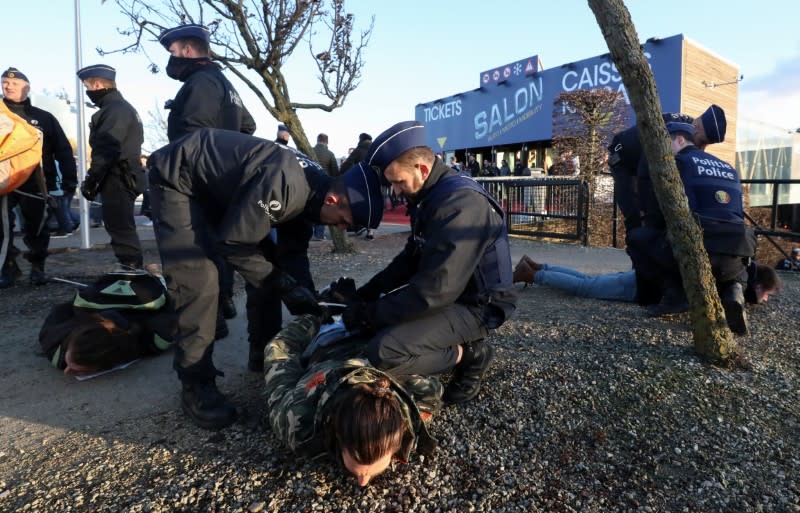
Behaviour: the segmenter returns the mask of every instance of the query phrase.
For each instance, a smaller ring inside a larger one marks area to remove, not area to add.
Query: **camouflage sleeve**
[[[300,364],[300,356],[320,328],[319,320],[315,316],[306,315],[297,317],[265,347],[265,383],[269,423],[275,435],[294,451],[300,442],[305,441],[313,429],[314,416],[316,412],[315,404],[310,404],[305,386],[301,381],[307,370]]]

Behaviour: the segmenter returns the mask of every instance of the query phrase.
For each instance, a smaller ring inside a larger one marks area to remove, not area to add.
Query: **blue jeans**
[[[635,273],[633,270],[622,272],[594,275],[583,274],[573,269],[546,264],[542,264],[542,269],[535,274],[534,281],[538,284],[559,289],[576,296],[597,299],[632,302],[636,300],[637,289]]]
[[[322,239],[324,238],[326,225],[320,224],[315,224],[314,226],[313,233],[313,237],[317,239]]]

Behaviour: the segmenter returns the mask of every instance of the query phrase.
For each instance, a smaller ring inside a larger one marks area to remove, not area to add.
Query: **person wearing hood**
[[[145,190],[145,180],[141,165],[141,147],[143,143],[143,129],[140,117],[134,107],[123,98],[116,85],[116,70],[104,63],[83,68],[77,72],[78,78],[84,83],[88,99],[100,109],[91,116],[89,143],[91,150],[91,164],[81,188],[82,195],[91,202],[100,194],[102,201],[102,214],[106,230],[110,237],[112,249],[120,264],[125,268],[136,269],[143,267],[143,256],[140,241],[137,234],[134,213],[135,198]]]
[[[237,416],[234,405],[218,390],[215,380],[220,373],[212,361],[218,293],[217,269],[212,260],[218,254],[241,275],[251,288],[271,288],[293,314],[322,313],[314,293],[300,284],[274,262],[263,248],[273,227],[280,227],[302,217],[311,222],[346,227],[360,225],[377,228],[382,216],[382,198],[379,176],[371,169],[360,165],[337,177],[329,177],[314,160],[295,150],[266,140],[226,130],[200,129],[154,152],[148,161],[154,229],[165,276],[178,316],[178,329],[174,367],[183,386],[181,400],[183,409],[198,426],[217,430],[234,422]]]

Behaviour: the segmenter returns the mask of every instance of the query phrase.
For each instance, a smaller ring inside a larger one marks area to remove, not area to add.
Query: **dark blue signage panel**
[[[426,142],[436,151],[514,144],[530,141],[548,140],[552,138],[552,121],[555,98],[562,92],[583,89],[607,88],[622,92],[629,103],[621,77],[610,57],[606,54],[553,68],[529,75],[512,75],[502,83],[492,87],[484,87],[415,106],[415,119],[426,124]],[[644,51],[653,72],[660,97],[662,112],[677,112],[680,107],[680,91],[683,35],[678,35],[644,44]],[[631,109],[630,120],[636,119]]]
[[[534,56],[501,66],[485,71],[480,74],[479,87],[496,86],[513,76],[528,76],[540,71],[542,67],[538,55]]]

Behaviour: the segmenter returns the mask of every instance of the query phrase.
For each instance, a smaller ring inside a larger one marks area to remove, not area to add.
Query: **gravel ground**
[[[687,316],[650,320],[637,305],[572,298],[538,286],[521,289],[517,315],[490,337],[498,353],[479,398],[466,405],[446,408],[432,423],[432,432],[441,442],[433,458],[398,465],[363,489],[327,461],[297,461],[264,426],[259,376],[245,374],[236,390],[223,386],[243,408],[241,422],[216,434],[193,427],[174,407],[142,416],[111,416],[94,428],[49,426],[0,416],[0,511],[90,512],[363,512],[386,511],[421,512],[800,512],[799,346],[800,274],[783,274],[784,290],[766,305],[749,309],[752,335],[738,339],[752,366],[746,370],[730,371],[706,365],[693,354]],[[312,247],[312,266],[320,285],[343,273],[364,278],[401,248],[403,235],[385,235],[370,243],[358,242],[360,253],[346,257],[328,254],[325,242]],[[12,314],[22,324],[39,324],[32,306],[68,298],[68,289],[17,287],[3,292],[0,327],[8,333]],[[514,250],[536,257],[556,252],[575,255],[589,267],[596,268],[602,251],[516,240]],[[51,258],[68,276],[83,277],[87,259],[109,259],[107,252],[66,253]],[[127,391],[146,402],[148,392],[145,388]],[[13,390],[4,391],[0,407],[14,396]],[[28,336],[25,350],[31,352],[36,340]]]

